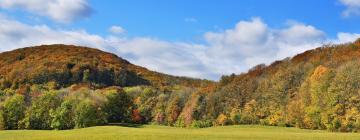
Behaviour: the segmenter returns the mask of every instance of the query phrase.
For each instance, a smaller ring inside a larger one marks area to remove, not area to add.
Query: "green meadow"
[[[100,126],[80,129],[66,130],[12,130],[0,131],[0,140],[185,140],[237,140],[241,139],[248,140],[360,140],[360,133],[346,133],[330,132],[318,130],[307,130],[295,128],[276,127],[266,126],[255,126],[247,125],[235,126],[215,127],[199,129],[191,128],[179,128],[163,126],[145,125],[141,126],[132,127],[120,126]]]

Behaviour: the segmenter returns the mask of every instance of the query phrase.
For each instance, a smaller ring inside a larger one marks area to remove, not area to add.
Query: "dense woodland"
[[[130,123],[143,124],[148,123],[178,127],[195,127],[199,128],[223,125],[254,124],[305,128],[310,129],[325,129],[331,131],[360,132],[360,40],[353,43],[335,45],[329,44],[280,61],[275,62],[267,66],[262,64],[254,67],[246,73],[223,76],[219,82],[172,76],[150,71],[144,68],[132,64],[114,55],[97,50],[82,47],[58,45],[34,47],[17,50],[0,54],[0,129],[69,129],[116,123]]]

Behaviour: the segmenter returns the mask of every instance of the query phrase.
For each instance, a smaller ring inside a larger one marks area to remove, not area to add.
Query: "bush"
[[[182,115],[181,116],[180,115],[176,121],[175,120],[174,126],[177,127],[183,128],[186,127],[184,119]]]
[[[77,105],[75,111],[75,127],[77,128],[81,128],[99,125],[102,125],[106,123],[106,117],[104,113],[102,112],[100,107],[98,108],[89,100],[84,100]]]
[[[232,122],[232,124],[240,124],[241,119],[241,115],[239,110],[237,109],[232,109],[231,113],[230,114],[230,118]]]
[[[196,120],[191,123],[191,127],[196,128],[201,128],[212,127],[213,125],[212,121],[208,120]]]
[[[24,97],[21,95],[15,95],[11,97],[4,102],[3,107],[2,117],[3,123],[5,129],[18,129],[19,127],[19,123],[24,117],[24,113],[26,109],[25,104]]]
[[[325,127],[325,126],[322,125],[321,120],[321,113],[319,108],[317,107],[307,107],[305,110],[306,114],[305,115],[304,121],[307,127],[313,129],[321,129]]]
[[[230,121],[226,115],[222,114],[220,114],[216,120],[216,124],[218,125],[225,126],[223,125],[228,125]]]
[[[142,123],[143,121],[143,117],[141,115],[139,110],[138,109],[134,109],[132,112],[132,122],[135,123]]]
[[[259,122],[260,125],[269,125],[268,119],[260,119]]]
[[[287,126],[286,122],[285,121],[285,117],[284,119],[285,114],[281,111],[278,111],[274,113],[268,117],[267,118],[268,125],[275,126]]]
[[[338,118],[334,118],[334,120],[332,122],[332,129],[335,130],[339,130],[341,126],[341,122]]]
[[[155,115],[153,119],[153,122],[154,124],[163,125],[165,121],[165,114],[163,112],[159,111],[160,112],[155,113]]]
[[[357,118],[354,124],[355,130],[354,128],[353,132],[360,132],[360,118]]]

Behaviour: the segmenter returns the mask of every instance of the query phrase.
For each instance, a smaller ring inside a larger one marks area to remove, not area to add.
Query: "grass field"
[[[134,127],[110,126],[102,126],[80,129],[59,131],[51,130],[16,130],[0,131],[0,140],[182,140],[186,139],[193,140],[237,140],[241,139],[246,140],[360,140],[360,133],[334,133],[325,131],[311,130],[305,130],[294,128],[275,127],[263,126],[235,126],[217,127],[201,129],[193,129],[177,128],[162,126],[158,126],[144,125],[146,126]]]

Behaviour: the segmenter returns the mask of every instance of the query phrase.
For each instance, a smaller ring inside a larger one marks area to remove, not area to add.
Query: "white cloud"
[[[205,39],[209,42],[213,44],[220,44],[232,46],[240,44],[259,44],[263,43],[267,36],[267,25],[262,22],[260,18],[254,18],[250,21],[241,21],[236,25],[234,29],[230,29],[225,31],[225,32],[220,33],[208,32],[205,34]]]
[[[321,46],[321,42],[330,42],[341,43],[355,40],[360,34],[343,33],[339,33],[336,39],[326,39],[324,33],[312,26],[298,23],[289,25],[283,28],[277,29],[271,28],[259,18],[254,18],[248,21],[240,21],[234,28],[226,30],[222,32],[208,32],[204,36],[208,43],[203,44],[198,44],[179,42],[172,42],[146,37],[140,37],[130,38],[119,36],[102,36],[91,34],[83,30],[60,30],[54,29],[45,25],[30,25],[26,24],[0,16],[0,51],[7,51],[17,48],[45,44],[53,44],[57,43],[81,45],[98,48],[102,50],[114,53],[126,59],[135,64],[157,71],[175,75],[187,76],[212,79],[217,80],[223,74],[238,73],[247,71],[250,68],[260,63],[270,63],[275,60],[291,56],[309,49]]]
[[[309,25],[305,25],[300,23],[290,25],[288,28],[283,29],[278,32],[277,38],[279,41],[287,43],[297,45],[295,44],[300,44],[305,42],[309,43],[310,42],[318,42],[325,39],[325,33],[319,30],[314,27]]]
[[[339,2],[343,4],[345,7],[346,5],[346,10],[344,10],[342,14],[344,15],[342,16],[348,17],[354,15],[360,15],[360,0],[339,0]]]
[[[72,21],[77,19],[86,17],[90,15],[92,10],[91,9],[87,1],[88,0],[1,0],[0,3],[0,8],[7,9],[13,9],[24,10],[31,13],[42,16],[45,16],[49,18],[58,22],[64,23],[68,23]]]
[[[109,32],[115,34],[122,34],[126,32],[126,30],[120,26],[115,25],[113,27],[112,25],[109,29]]]
[[[217,64],[210,68],[214,70],[218,73],[224,72],[227,74],[233,72],[237,73],[245,71],[251,67],[261,63],[270,63],[275,60],[285,58],[315,47],[319,47],[321,42],[325,40],[325,34],[321,31],[312,26],[297,23],[289,25],[287,27],[279,29],[274,29],[269,27],[259,18],[254,18],[249,21],[240,21],[233,29],[229,29],[223,32],[209,32],[204,35],[210,46],[209,53],[213,59],[208,64]],[[217,67],[221,65],[226,67]]]
[[[338,33],[337,37],[338,39],[333,41],[334,43],[338,43],[351,42],[359,38],[360,38],[360,34],[354,33],[345,33],[341,32],[339,33]]]
[[[106,44],[101,36],[88,34],[86,31],[82,30],[70,31],[72,30],[56,30],[49,27],[45,25],[37,25],[33,26],[29,25],[16,21],[5,18],[0,16],[0,41],[2,44],[0,48],[1,51],[6,51],[21,47],[32,46],[42,44],[64,43],[65,44],[76,44],[97,47],[102,48],[100,47],[106,46]]]

